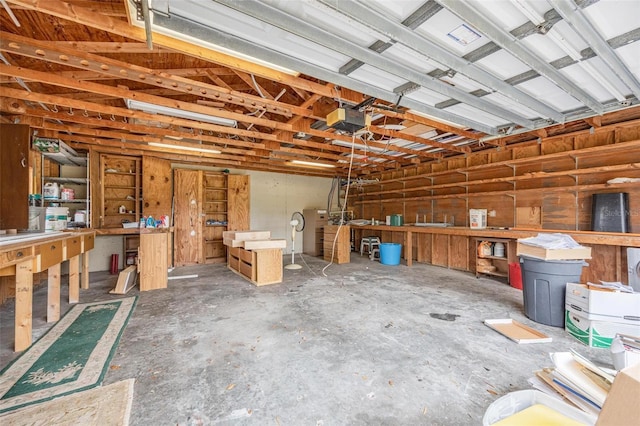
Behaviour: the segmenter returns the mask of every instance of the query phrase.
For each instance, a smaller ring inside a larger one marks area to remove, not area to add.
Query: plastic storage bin
[[[380,263],[387,265],[399,265],[401,256],[401,249],[402,245],[397,243],[380,243]]]
[[[565,327],[565,291],[567,282],[579,282],[583,266],[589,265],[583,260],[543,260],[529,257],[521,256],[524,311],[525,315],[530,319],[542,324],[558,327]]]
[[[574,407],[566,403],[561,400],[550,396],[536,390],[522,390],[509,393],[501,397],[492,403],[487,409],[483,418],[483,426],[490,426],[535,404],[541,404],[546,406],[571,419],[586,425],[594,425],[596,421],[596,417]]]

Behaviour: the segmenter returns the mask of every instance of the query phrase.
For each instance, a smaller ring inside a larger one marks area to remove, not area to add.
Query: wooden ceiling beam
[[[126,79],[146,84],[157,86],[192,95],[226,102],[250,108],[263,110],[290,118],[295,107],[290,105],[257,96],[249,95],[190,79],[157,72],[155,70],[92,54],[78,51],[53,44],[31,39],[6,32],[0,32],[0,50],[32,58],[85,70],[90,69],[120,79]],[[301,110],[295,114],[305,113],[307,111]]]
[[[55,112],[32,108],[27,108],[27,114],[32,117],[38,117],[49,121],[53,120],[64,123],[71,123],[84,125],[88,129],[98,129],[107,127],[112,130],[121,130],[130,132],[134,135],[139,134],[155,135],[157,138],[164,139],[170,136],[173,140],[186,139],[199,139],[216,146],[223,147],[231,152],[238,154],[247,153],[251,152],[246,150],[262,149],[266,146],[262,143],[251,143],[242,141],[237,139],[221,138],[206,134],[194,134],[190,132],[183,131],[179,131],[169,128],[158,128],[122,122],[123,121],[112,121],[108,119],[100,119],[83,116],[81,112],[77,111],[73,116],[69,116],[66,112]]]
[[[331,98],[340,92],[336,89],[331,90],[320,84],[238,58],[157,33],[153,33],[153,44],[187,55],[232,68],[241,70],[273,80],[286,85],[310,92],[322,94]],[[132,26],[127,22],[96,13],[87,8],[75,6],[66,2],[55,0],[7,0],[12,4],[21,6],[27,9],[54,16],[66,20],[131,39],[146,42],[147,38],[144,28]]]
[[[173,100],[168,98],[149,95],[125,89],[84,81],[78,81],[64,78],[48,73],[0,64],[0,74],[9,75],[27,80],[34,80],[45,84],[49,84],[62,87],[116,97],[123,99],[132,99],[166,107],[227,118],[256,125],[284,130],[291,130],[291,126],[285,123],[255,117],[206,107],[191,103]]]
[[[0,87],[0,97],[5,97],[19,99],[27,101],[52,105],[84,111],[85,110],[104,114],[105,118],[112,116],[132,118],[163,123],[170,125],[179,126],[213,132],[253,138],[257,139],[276,140],[275,136],[271,134],[234,128],[230,128],[206,123],[159,115],[152,114],[99,104],[84,101],[80,101],[57,96],[49,95],[23,90]]]
[[[471,152],[470,147],[456,146],[436,141],[426,138],[419,137],[414,135],[399,131],[388,129],[383,129],[377,126],[370,126],[367,130],[382,137],[391,137],[419,143],[436,148],[441,148],[450,151],[461,153]],[[395,147],[395,144],[390,146]]]
[[[94,54],[100,53],[119,54],[153,54],[174,52],[154,45],[150,51],[146,43],[138,42],[104,42],[82,41],[57,41],[49,43],[56,43],[54,45]]]
[[[379,113],[388,117],[398,118],[404,120],[409,120],[420,124],[424,124],[445,132],[456,134],[473,140],[477,140],[485,135],[484,133],[468,131],[454,126],[449,125],[415,114],[407,112],[401,112],[391,111],[386,109],[374,107],[373,109],[375,113]]]
[[[136,142],[140,144],[147,144],[150,142],[154,142],[171,144],[175,144],[178,151],[180,145],[192,148],[204,148],[208,149],[221,150],[222,154],[211,154],[217,158],[230,159],[238,159],[235,155],[245,156],[246,155],[255,155],[255,152],[242,150],[236,150],[225,152],[225,148],[215,145],[205,144],[187,143],[180,141],[172,141],[159,137],[143,135],[137,135],[115,131],[99,129],[92,129],[85,126],[74,126],[61,124],[57,124],[44,120],[41,128],[71,134],[73,137],[78,136],[87,136],[102,139],[110,139],[131,142]],[[242,156],[239,160],[244,160]],[[233,153],[233,156],[228,155]]]

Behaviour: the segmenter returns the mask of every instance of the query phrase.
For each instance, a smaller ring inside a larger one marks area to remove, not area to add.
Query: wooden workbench
[[[80,256],[83,255],[82,288],[89,288],[88,266],[89,262],[88,252],[94,247],[95,232],[90,230],[74,232],[30,233],[0,236],[0,277],[3,277],[0,285],[15,288],[16,305],[15,312],[15,351],[20,351],[29,347],[32,341],[32,312],[33,274],[48,270],[48,289],[47,322],[53,322],[60,319],[60,271],[62,262],[69,261],[69,303],[79,303],[80,277]]]
[[[466,227],[434,227],[412,226],[365,225],[351,227],[355,234],[356,247],[360,246],[359,241],[363,234],[379,236],[383,242],[399,243],[403,245],[403,256],[407,266],[411,266],[414,261],[468,271],[475,273],[475,238],[494,238],[515,240],[535,236],[539,233],[561,233],[569,235],[580,244],[592,247],[592,260],[588,261],[590,267],[585,269],[583,280],[598,282],[598,280],[626,282],[626,247],[640,247],[640,234],[553,230],[521,228],[507,229],[473,229]]]

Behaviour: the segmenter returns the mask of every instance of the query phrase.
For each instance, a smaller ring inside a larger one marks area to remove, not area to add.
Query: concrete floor
[[[288,425],[479,425],[488,406],[499,397],[514,390],[530,389],[527,380],[534,370],[551,365],[548,353],[574,348],[599,364],[610,365],[609,350],[588,348],[568,336],[563,329],[537,324],[523,316],[522,292],[490,278],[476,279],[473,274],[420,264],[411,267],[382,265],[353,253],[351,264],[331,265],[323,277],[324,260],[307,256],[295,258],[306,267],[296,271],[284,270],[284,283],[257,287],[220,265],[176,268],[170,275],[198,274],[198,279],[170,280],[168,289],[139,293],[137,286],[128,295],[138,295],[139,300],[103,383],[136,378],[131,425],[207,425],[211,424]],[[518,345],[482,324],[483,319],[513,318],[551,336],[553,343]],[[0,367],[18,355],[12,352],[14,301],[9,301],[0,310],[1,328]],[[91,289],[81,291],[81,302],[115,298],[107,293],[114,285],[116,277],[103,273],[91,274]],[[46,285],[34,292],[34,334],[36,339],[48,329],[46,322]]]

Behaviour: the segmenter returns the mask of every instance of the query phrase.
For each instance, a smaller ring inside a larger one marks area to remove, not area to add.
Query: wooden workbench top
[[[95,229],[96,235],[134,235],[145,234],[160,233],[173,232],[173,226],[168,228],[103,228]]]
[[[14,234],[4,234],[0,235],[0,251],[12,250],[44,242],[50,242],[65,239],[75,235],[82,235],[94,233],[94,230],[90,229],[83,229],[81,230],[64,231],[42,232],[29,232]]]
[[[616,233],[585,231],[574,231],[519,228],[499,229],[495,228],[473,229],[466,227],[453,226],[447,227],[437,227],[415,226],[408,225],[402,226],[376,225],[362,225],[364,226],[353,225],[352,229],[361,229],[383,231],[440,234],[476,237],[499,238],[515,239],[524,238],[535,236],[539,233],[561,233],[569,235],[579,243],[590,244],[598,244],[615,246],[640,247],[640,234],[624,233]]]

